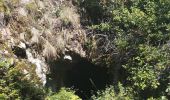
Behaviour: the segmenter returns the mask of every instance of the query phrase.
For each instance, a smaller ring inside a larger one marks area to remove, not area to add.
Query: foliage
[[[10,12],[10,10],[7,5],[6,5],[4,0],[0,0],[0,12],[2,13],[3,12],[5,14],[9,14]]]
[[[57,93],[51,96],[47,97],[47,100],[81,100],[76,94],[75,96],[75,91],[72,90],[67,88],[61,88],[61,90]]]
[[[27,6],[25,8],[28,10],[29,16],[33,18],[32,20],[36,20],[35,21],[41,18],[42,18],[43,15],[41,14],[44,12],[41,11],[36,3],[36,1],[32,2],[31,2],[25,5]]]
[[[170,10],[170,0],[108,0],[104,3],[94,3],[100,6],[100,9],[104,10],[101,15],[104,17],[98,17],[95,19],[100,19],[98,23],[94,23],[89,29],[91,30],[92,34],[89,35],[91,41],[93,36],[96,45],[88,44],[92,46],[89,51],[89,55],[93,52],[93,55],[98,55],[96,56],[89,56],[93,59],[95,59],[95,63],[99,64],[103,64],[110,68],[110,73],[112,73],[114,82],[120,81],[125,83],[125,87],[130,86],[134,91],[137,96],[142,99],[144,98],[146,99],[151,97],[156,98],[165,97],[165,98],[169,96],[168,92],[169,90],[169,62],[170,58],[169,53],[169,46],[170,32],[169,28],[170,24],[170,18],[169,14]],[[123,71],[125,73],[123,77],[118,73]],[[97,12],[101,11],[97,8],[98,9],[93,12]],[[90,6],[90,2],[89,4],[86,5]],[[101,2],[102,0],[98,0]],[[95,48],[95,54],[94,52]]]
[[[125,66],[127,70],[131,73],[130,80],[132,80],[134,82],[134,86],[136,86],[141,89],[143,89],[147,87],[152,88],[157,88],[160,83],[158,82],[161,77],[160,75],[161,75],[163,70],[168,67],[169,62],[169,58],[168,57],[169,53],[165,52],[164,53],[161,49],[146,45],[140,45],[139,47],[139,51],[137,51],[141,53],[139,55],[131,59],[133,60],[129,60],[128,64]]]
[[[123,87],[122,84],[119,83],[119,84],[116,90],[116,87],[112,86],[111,86],[107,88],[105,88],[107,89],[103,91],[99,91],[96,97],[94,94],[92,97],[93,100],[132,100],[133,99],[133,95],[131,93],[133,92],[130,92],[130,90]]]
[[[125,100],[134,99],[146,99],[151,100],[158,99],[166,100],[170,95],[170,69],[169,65],[170,59],[170,47],[169,43],[170,37],[170,0],[72,0],[79,6],[80,17],[77,13],[77,8],[66,6],[61,6],[61,11],[57,11],[54,20],[57,16],[62,22],[63,26],[59,28],[63,29],[66,25],[67,30],[68,29],[80,28],[80,23],[86,27],[89,33],[87,34],[88,40],[86,44],[87,50],[87,54],[93,63],[108,67],[113,81],[118,87],[110,86],[104,91],[100,91],[97,95],[92,97],[92,99],[103,100],[121,99]],[[39,84],[38,77],[35,76],[35,66],[32,65],[23,61],[13,63],[13,57],[9,58],[11,55],[8,55],[0,57],[0,99],[41,99],[45,98],[45,92]],[[6,20],[10,22],[10,27],[18,33],[23,33],[28,29],[22,29],[28,26],[26,23],[30,23],[34,24],[41,19],[47,20],[43,16],[43,15],[47,9],[40,10],[36,2],[31,2],[25,6],[28,13],[29,20],[24,17],[20,18],[16,16],[10,16],[14,19],[8,20],[7,16],[11,10],[15,10],[20,3],[20,0],[0,0],[0,12],[5,13]],[[74,100],[81,99],[75,95],[75,92],[69,89],[63,88],[59,91],[60,92],[46,98],[49,100]],[[50,57],[57,55],[56,48],[47,41],[44,45],[44,56]],[[56,42],[56,37],[55,37],[49,41],[56,43],[62,42],[61,51],[64,50],[63,38],[58,38]],[[54,24],[52,19],[51,23],[49,18],[48,18],[50,25]],[[51,9],[46,13],[51,13]],[[41,26],[41,22],[36,26]],[[54,28],[46,25],[52,29],[56,29]],[[121,84],[117,84],[120,80]],[[52,35],[46,37],[53,37]],[[57,34],[52,31],[51,33]],[[123,72],[123,75],[119,74]],[[78,18],[81,17],[81,20]],[[26,71],[26,73],[22,72]]]
[[[26,10],[27,9],[31,11],[39,9],[38,8],[35,2],[30,2],[32,3],[28,3],[26,6]]]
[[[72,7],[63,6],[62,8],[61,6],[61,11],[59,12],[59,16],[63,22],[63,23],[66,27],[68,25],[72,25],[73,27],[77,27],[79,24],[79,16],[76,12],[76,9]]]
[[[43,93],[45,93],[43,89],[40,85],[38,85],[33,76],[33,79],[29,79],[27,73],[24,74],[19,68],[19,65],[14,65],[13,58],[7,58],[1,57],[0,60],[0,73],[0,98],[3,99],[18,99],[16,100],[25,99],[29,100],[36,99],[36,100],[40,99],[40,100],[44,98],[45,94]],[[21,68],[23,66],[22,64]],[[29,76],[32,77],[32,75]]]

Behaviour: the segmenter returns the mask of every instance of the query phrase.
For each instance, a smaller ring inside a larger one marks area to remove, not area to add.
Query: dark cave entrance
[[[51,72],[52,73],[48,75],[47,86],[48,87],[50,87],[53,91],[57,91],[58,90],[62,87],[66,87],[75,89],[76,90],[76,94],[82,98],[84,100],[88,99],[93,95],[91,94],[96,94],[98,90],[102,90],[105,89],[106,86],[109,85],[109,76],[107,68],[97,66],[93,64],[87,60],[78,56],[77,57],[73,57],[73,61],[71,62],[67,62],[63,60],[58,61],[51,63],[51,69],[50,67]]]
[[[69,69],[66,75],[66,84],[64,84],[68,87],[72,87],[76,89],[77,89],[77,90],[76,94],[83,98],[84,99],[90,99],[88,98],[92,96],[91,95],[96,93],[98,90],[105,89],[106,86],[109,82],[109,75],[107,74],[107,70],[106,68],[102,68],[98,66],[93,65],[93,64],[88,61],[84,59],[81,59],[70,71]]]

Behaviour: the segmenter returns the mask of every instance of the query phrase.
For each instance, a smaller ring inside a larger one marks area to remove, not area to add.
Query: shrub
[[[62,89],[58,92],[60,93],[57,93],[51,96],[47,97],[47,99],[45,100],[81,100],[76,94],[75,96],[75,91],[72,90],[67,88],[60,88]]]
[[[13,60],[10,60],[13,58],[10,58],[0,57],[0,94],[0,99],[8,99],[13,100],[20,99],[35,100],[42,100],[44,98],[45,94],[45,92],[43,88],[36,82],[39,82],[35,80],[38,80],[33,76],[37,76],[31,71],[31,72],[24,73],[21,71],[30,71],[22,68],[29,65],[23,64],[25,63],[21,64],[23,62],[15,62],[14,64]],[[29,70],[35,69],[31,66],[28,67],[32,68]],[[32,79],[28,78],[28,73],[31,78]],[[15,64],[16,63],[18,64]]]
[[[0,12],[4,12],[5,14],[9,14],[10,10],[6,4],[5,4],[4,0],[0,0]]]
[[[62,20],[64,25],[66,25],[66,26],[70,24],[74,26],[74,27],[78,27],[80,22],[79,16],[80,17],[76,12],[76,11],[73,7],[69,7],[63,6],[65,7],[62,7],[60,12],[59,15],[61,19]]]
[[[112,86],[111,86],[107,88],[103,91],[99,91],[96,97],[94,94],[92,97],[92,100],[133,100],[133,96],[130,91],[122,86],[123,85],[119,83],[117,91],[116,92],[116,87]]]

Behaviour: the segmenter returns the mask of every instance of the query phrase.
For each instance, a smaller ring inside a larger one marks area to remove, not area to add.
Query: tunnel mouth
[[[109,83],[109,74],[107,73],[107,69],[103,67],[97,66],[93,64],[87,60],[86,59],[82,59],[74,65],[72,69],[67,71],[66,76],[66,82],[65,86],[67,87],[71,87],[76,90],[76,94],[82,98],[83,99],[89,99],[92,95],[97,93],[97,91],[105,89],[105,88]]]
[[[21,48],[17,46],[13,46],[15,47],[12,47],[12,50],[15,55],[19,58],[26,59],[27,58],[26,51],[24,48]]]
[[[47,80],[47,87],[49,87],[54,91],[56,92],[57,91],[62,87],[70,88],[76,91],[75,94],[77,95],[84,100],[87,100],[91,98],[91,96],[97,94],[97,91],[105,89],[107,85],[110,85],[108,70],[106,67],[103,67],[95,65],[88,60],[79,56],[75,56],[77,57],[73,57],[73,61],[66,61],[62,59],[57,61],[52,64],[50,68],[51,69],[50,73],[51,72],[47,77],[47,79],[51,78],[49,79],[51,80]]]

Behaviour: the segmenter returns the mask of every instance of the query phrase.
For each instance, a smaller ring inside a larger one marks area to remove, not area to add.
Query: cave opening
[[[22,59],[27,58],[26,51],[25,49],[17,46],[13,46],[12,49],[13,53],[19,58],[24,58]]]
[[[47,82],[46,86],[56,92],[57,91],[62,87],[73,88],[75,91],[76,89],[76,94],[84,100],[90,99],[91,96],[97,93],[97,91],[102,90],[104,90],[107,85],[110,85],[109,78],[108,69],[105,67],[98,66],[91,63],[91,62],[84,58],[82,58],[78,56],[74,56],[72,61],[67,61],[63,59],[59,60],[55,62],[51,62],[50,68],[50,72],[51,72],[47,77]]]
[[[109,73],[108,75],[107,70],[106,68],[102,68],[99,66],[97,66],[88,61],[84,59],[82,59],[77,63],[75,65],[72,69],[67,71],[66,76],[66,82],[65,80],[66,84],[65,83],[66,87],[72,87],[76,89],[77,89],[76,94],[80,96],[81,98],[86,99],[90,99],[88,98],[92,96],[92,94],[97,94],[95,93],[99,90],[105,89],[106,85],[108,85],[109,81]]]

